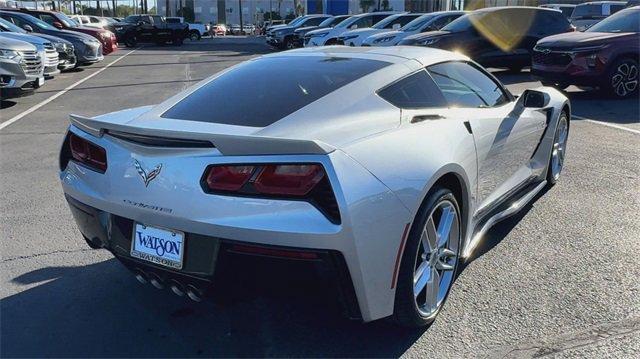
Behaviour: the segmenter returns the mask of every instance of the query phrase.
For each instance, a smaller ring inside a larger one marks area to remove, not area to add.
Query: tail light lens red
[[[70,132],[68,140],[71,155],[74,160],[90,168],[103,173],[107,170],[107,158],[105,149]]]
[[[322,180],[325,175],[324,169],[320,165],[314,164],[305,164],[301,165],[265,165],[256,179],[254,185],[257,191],[261,193],[275,195],[303,196],[307,194]]]
[[[202,178],[202,185],[205,192],[210,193],[237,195],[251,197],[262,197],[286,199],[306,200],[322,211],[332,222],[339,223],[340,219],[337,202],[324,168],[321,164],[253,164],[231,165],[212,165],[207,168]]]
[[[209,169],[206,179],[207,186],[212,190],[223,191],[239,191],[251,177],[255,168],[254,166],[214,166]]]

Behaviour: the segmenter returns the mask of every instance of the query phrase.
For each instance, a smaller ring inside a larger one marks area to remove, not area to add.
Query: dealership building
[[[387,5],[387,9],[398,11],[410,11],[423,12],[445,10],[450,8],[454,4],[464,3],[464,0],[404,0],[370,1],[371,6],[366,10],[362,8],[362,3],[368,3],[358,0],[303,0],[297,1],[289,0],[169,0],[169,16],[177,16],[178,10],[183,7],[190,7],[194,9],[195,21],[205,23],[240,24],[240,6],[242,6],[243,23],[260,23],[264,18],[264,14],[271,12],[279,13],[282,18],[294,16],[296,13],[301,14],[328,13],[333,15],[354,14],[376,10],[379,2],[382,6]],[[167,15],[165,0],[158,0],[158,14]],[[301,4],[296,12],[296,3]]]

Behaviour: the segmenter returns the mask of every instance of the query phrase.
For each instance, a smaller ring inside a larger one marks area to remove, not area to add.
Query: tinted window
[[[408,23],[403,27],[400,29],[403,31],[415,31],[422,28],[424,26],[434,18],[434,15],[430,14],[426,14],[428,15],[423,15],[415,19]]]
[[[483,107],[491,107],[496,106],[508,101],[508,97],[497,83],[476,67],[464,62],[448,62],[431,66],[427,69],[442,92],[449,105],[456,107],[470,107],[474,108]]]
[[[541,36],[538,34],[555,34],[560,32],[564,32],[568,30],[570,26],[570,24],[566,17],[560,12],[556,11],[539,11],[537,13],[534,25],[530,32],[530,33],[534,35]]]
[[[166,22],[169,23],[180,23],[180,19],[174,18],[166,18]]]
[[[572,19],[588,18],[593,17],[599,18],[604,16],[602,13],[602,6],[599,4],[584,4],[576,6],[571,16]]]
[[[317,26],[322,22],[326,19],[325,18],[317,17],[313,18],[311,18],[302,25],[303,26]]]
[[[397,107],[407,109],[422,108],[447,107],[447,102],[438,88],[428,74],[424,71],[420,71],[384,88],[378,92],[379,96]]]
[[[605,19],[586,30],[586,32],[605,32],[609,33],[634,32],[640,32],[640,10],[629,9],[629,10],[621,11]]]
[[[380,61],[350,58],[307,56],[263,58],[245,63],[209,82],[182,100],[161,116],[167,118],[256,127],[264,127],[273,123],[347,84],[359,78],[389,65],[389,63]]]
[[[371,16],[367,16],[360,18],[353,24],[348,26],[350,27],[350,28],[354,26],[355,24],[356,28],[366,28],[371,27],[374,23],[373,17]]]

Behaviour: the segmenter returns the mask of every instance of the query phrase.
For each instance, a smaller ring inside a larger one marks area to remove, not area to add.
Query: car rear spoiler
[[[176,130],[148,128],[110,122],[71,114],[70,121],[77,128],[96,137],[101,137],[110,131],[166,139],[208,141],[224,155],[272,155],[295,154],[328,154],[336,149],[332,146],[320,141],[259,136],[188,132]]]

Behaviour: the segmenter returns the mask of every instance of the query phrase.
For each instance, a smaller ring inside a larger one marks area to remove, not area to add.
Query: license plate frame
[[[186,237],[184,232],[159,226],[142,224],[143,223],[134,222],[131,239],[130,255],[135,258],[151,263],[172,269],[181,270],[184,265],[184,253],[186,245]],[[173,255],[169,258],[158,254],[158,244],[160,244],[164,253],[170,252],[176,249],[176,245],[165,245],[167,238],[172,244],[177,241],[170,239],[176,236],[180,241],[178,245],[178,256]],[[146,246],[141,244],[137,246],[137,237],[139,226],[143,234],[152,235],[156,240],[147,237],[146,239],[152,247]],[[155,254],[151,251],[156,250]]]

